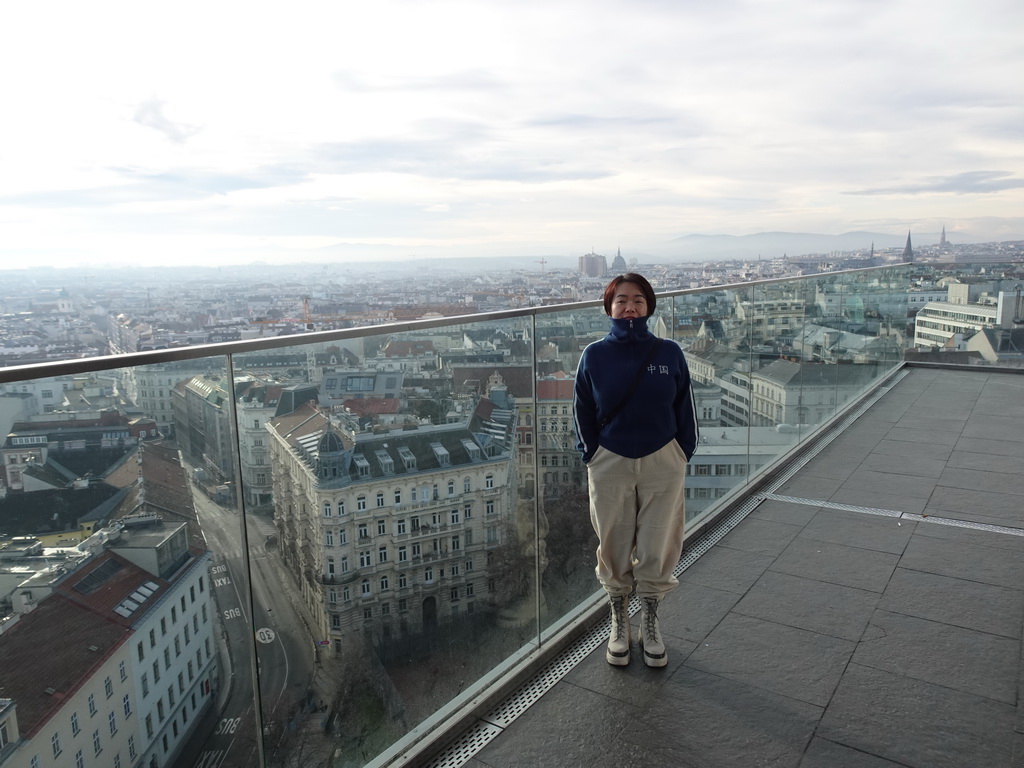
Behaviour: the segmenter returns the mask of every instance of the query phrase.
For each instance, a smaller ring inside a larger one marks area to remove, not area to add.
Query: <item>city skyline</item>
[[[4,9],[7,37],[0,59],[14,75],[1,86],[9,117],[0,128],[0,268],[129,264],[231,265],[252,263],[373,262],[434,258],[536,258],[624,250],[660,258],[700,258],[689,235],[747,235],[766,232],[879,232],[934,241],[943,227],[951,243],[1024,240],[1024,161],[1019,134],[1024,88],[1015,76],[1024,58],[1017,37],[1024,10],[1004,0],[985,0],[959,12],[915,2],[763,6],[742,1],[693,8],[655,2],[587,4],[564,1],[527,4],[383,2],[353,9],[312,2],[290,7],[286,16],[258,16],[234,6],[178,5],[173,14],[131,5],[102,15],[74,4]]]

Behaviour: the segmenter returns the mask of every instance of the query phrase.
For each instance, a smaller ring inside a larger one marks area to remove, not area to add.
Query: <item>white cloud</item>
[[[979,0],[965,7],[909,0],[680,3],[654,0],[405,2],[384,0],[372,3],[297,2],[286,6],[240,4],[21,4],[0,11],[0,67],[18,74],[0,83],[6,118],[0,124],[0,220],[6,223],[0,265],[18,264],[33,249],[52,259],[158,258],[170,242],[183,249],[177,259],[231,260],[266,249],[266,258],[306,257],[310,242],[391,243],[465,253],[579,253],[595,248],[643,249],[688,233],[744,233],[773,230],[837,233],[879,225],[897,232],[949,222],[982,238],[1023,238],[1024,182],[1022,5],[1011,0]]]

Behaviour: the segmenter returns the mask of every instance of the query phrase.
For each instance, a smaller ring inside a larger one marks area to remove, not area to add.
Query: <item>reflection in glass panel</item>
[[[266,354],[233,357],[243,472],[243,480],[257,616],[265,616],[275,640],[258,647],[266,746],[273,763],[335,755],[334,765],[363,765],[536,636],[536,518],[533,463],[521,461],[523,414],[532,412],[533,388],[532,320],[523,318],[302,345]],[[287,647],[288,668],[273,657],[278,641]]]
[[[240,595],[231,580],[245,581],[245,566],[225,553],[237,552],[238,520],[230,505],[233,456],[224,359],[210,358],[187,363],[122,369],[17,382],[0,386],[0,424],[3,428],[3,493],[0,497],[0,596],[5,616],[0,626],[0,658],[4,659],[2,714],[7,720],[7,736],[27,763],[33,754],[103,753],[110,764],[192,764],[203,749],[220,749],[231,738],[252,755],[256,746],[249,669],[251,633],[241,618]],[[233,734],[221,744],[198,724],[222,711],[233,715]],[[103,727],[78,727],[98,716]]]
[[[575,376],[582,351],[587,345],[604,337],[609,332],[609,320],[602,307],[589,307],[537,316],[537,394],[531,441],[534,445],[539,483],[543,539],[542,601],[544,627],[549,627],[599,587],[593,571],[597,539],[590,522],[587,472],[578,449],[573,410]]]

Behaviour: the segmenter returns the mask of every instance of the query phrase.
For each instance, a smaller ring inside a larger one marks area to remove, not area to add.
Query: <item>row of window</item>
[[[361,597],[371,597],[373,593],[370,579],[363,579],[359,588]],[[433,566],[428,566],[423,569],[423,584],[434,584],[434,571]],[[381,592],[390,591],[390,574],[384,574],[379,577],[379,588]],[[406,589],[409,585],[409,577],[407,573],[403,572],[398,574],[398,589]],[[462,574],[462,563],[452,563],[448,568],[451,577],[455,578]],[[339,591],[331,587],[328,591],[328,604],[335,604],[339,603]],[[349,602],[352,596],[349,586],[343,586],[340,592],[341,602]],[[464,565],[467,574],[473,571],[473,559],[467,559]],[[439,572],[439,578],[445,578],[445,567],[440,567]]]
[[[451,587],[449,595],[452,602],[458,602],[464,598],[469,600],[475,596],[475,586],[472,582],[464,585]],[[340,631],[342,627],[342,614],[331,614],[331,629]],[[374,620],[374,606],[363,606],[363,619],[367,621]],[[379,606],[381,617],[391,615],[391,604],[383,601]],[[399,598],[397,607],[400,613],[408,612],[408,598]],[[467,604],[467,613],[473,613],[473,602]]]
[[[410,490],[410,503],[417,503],[423,501],[436,500],[440,498],[438,484],[431,486],[413,486]],[[335,515],[342,516],[346,514],[346,504],[344,499],[333,502],[327,499],[323,503],[323,517],[331,517]],[[356,499],[356,511],[363,511],[367,509],[367,497],[361,493]],[[403,490],[395,488],[393,492],[393,504],[398,505],[403,504]],[[382,491],[376,493],[376,507],[380,508],[386,506],[386,495]],[[456,484],[454,480],[447,480],[447,493],[449,497],[456,495]],[[472,493],[472,483],[471,478],[467,477],[463,479],[463,493]],[[494,489],[494,477],[491,473],[485,476],[485,489]]]
[[[180,598],[180,603],[181,616],[185,623],[183,628],[186,646],[190,641],[191,635],[186,614],[189,605],[195,604],[197,600],[197,593],[196,584],[189,586],[189,602],[186,602],[186,597],[183,593]],[[200,612],[194,613],[191,618],[192,632],[199,633],[200,614],[204,624],[208,622],[207,607],[203,602]],[[172,605],[170,611],[171,627],[177,625],[179,613],[177,605]],[[166,637],[168,633],[168,627],[167,616],[160,617],[160,629],[161,637]],[[140,662],[145,661],[146,654],[143,640],[137,643],[137,655]],[[157,646],[156,632],[155,628],[150,628],[148,637],[150,650]],[[198,594],[205,593],[205,577],[201,575],[198,580]],[[176,633],[173,639],[176,655],[180,655],[180,636]],[[169,645],[163,649],[165,663],[169,668]]]
[[[467,529],[461,534],[453,535],[449,541],[449,545],[445,546],[440,539],[433,539],[427,556],[434,558],[452,553],[456,553],[473,544],[473,530]],[[417,560],[423,556],[423,542],[416,542],[409,545],[402,545],[397,548],[397,563],[405,563]],[[337,575],[348,573],[350,565],[348,555],[337,557],[331,555],[326,558],[326,577],[331,578]],[[368,568],[374,565],[373,550],[363,550],[358,553],[358,568]],[[390,552],[386,544],[377,548],[376,564],[384,564],[390,562]],[[498,542],[498,531],[496,526],[488,526],[485,530],[488,544],[492,544]]]

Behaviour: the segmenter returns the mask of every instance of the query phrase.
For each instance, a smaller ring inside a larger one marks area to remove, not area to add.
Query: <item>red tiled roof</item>
[[[25,737],[32,738],[63,705],[131,635],[131,630],[94,612],[58,593],[41,600],[35,610],[22,616],[17,623],[0,636],[0,657],[3,661],[3,696],[16,701],[19,729]]]
[[[349,399],[344,401],[343,405],[354,413],[360,416],[388,414],[397,414],[400,410],[400,401],[395,398],[364,398],[362,399]]]

